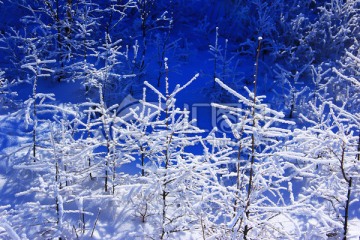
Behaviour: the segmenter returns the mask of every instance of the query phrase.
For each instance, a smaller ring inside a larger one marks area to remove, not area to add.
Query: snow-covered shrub
[[[298,71],[294,74],[286,70],[279,65],[276,65],[277,69],[274,69],[274,73],[276,74],[276,83],[278,83],[279,89],[277,90],[273,89],[273,93],[274,91],[277,99],[282,99],[284,102],[279,102],[282,110],[288,112],[287,117],[292,118],[296,115],[297,112],[302,112],[304,106],[299,106],[300,102],[299,98],[304,96],[304,93],[310,89],[306,86],[305,86],[301,79],[301,75],[309,68],[310,64],[303,67],[300,71]]]
[[[232,102],[232,96],[225,90],[216,84],[216,79],[221,78],[225,82],[230,85],[240,85],[240,81],[243,79],[239,79],[239,75],[237,71],[238,65],[237,54],[231,54],[228,48],[229,44],[228,39],[225,39],[223,47],[220,42],[221,38],[219,36],[219,29],[220,28],[216,27],[215,36],[215,41],[213,45],[209,45],[209,52],[212,57],[209,59],[212,63],[213,67],[211,74],[210,72],[208,77],[212,80],[208,82],[202,92],[213,102]]]
[[[6,72],[0,71],[0,106],[2,110],[8,109],[10,107],[15,107],[16,105],[14,102],[14,97],[17,96],[17,93],[13,90],[12,89],[15,85],[16,82],[14,80],[12,81],[7,80],[4,76],[4,73]]]
[[[261,103],[263,96],[257,96],[246,88],[249,94],[249,99],[236,92],[217,79],[217,82],[228,91],[236,96],[242,105],[242,108],[233,108],[229,109],[231,114],[236,116],[237,122],[232,122],[228,117],[224,116],[228,124],[231,128],[234,140],[233,146],[234,156],[229,159],[228,165],[235,165],[235,171],[222,176],[232,179],[232,185],[228,187],[231,206],[233,207],[233,212],[225,217],[229,219],[228,225],[229,237],[260,238],[264,238],[272,236],[298,236],[296,231],[292,228],[288,231],[278,232],[274,231],[277,227],[278,222],[270,220],[280,215],[286,219],[291,219],[296,210],[292,208],[283,191],[285,182],[290,181],[291,177],[287,176],[284,171],[287,165],[287,161],[283,161],[275,154],[280,151],[283,141],[289,137],[292,132],[278,125],[294,123],[281,119],[285,116],[280,112],[275,111]],[[215,105],[220,108],[227,108],[227,106]],[[253,228],[256,224],[257,228]]]
[[[339,62],[339,64],[332,69],[335,74],[334,81],[333,85],[336,89],[337,94],[336,99],[337,102],[340,102],[340,104],[346,104],[347,109],[351,112],[355,113],[359,111],[360,102],[360,82],[359,78],[360,74],[360,58],[359,43],[357,39],[353,45],[346,49],[344,54]],[[360,36],[360,30],[358,30],[358,36]]]
[[[23,198],[22,202],[14,202],[14,207],[9,215],[14,227],[19,235],[31,238],[36,238],[41,235],[45,237],[72,237],[73,224],[68,216],[80,211],[68,206],[74,203],[75,196],[81,195],[81,189],[78,185],[84,178],[88,176],[86,171],[82,170],[88,166],[80,161],[76,154],[85,154],[85,150],[78,145],[74,146],[73,131],[71,120],[76,117],[76,111],[68,106],[55,106],[47,100],[53,100],[52,95],[37,93],[34,101],[40,101],[35,105],[30,105],[30,111],[15,113],[13,115],[20,115],[23,121],[20,126],[27,124],[34,125],[34,129],[22,137],[22,142],[21,146],[13,147],[5,151],[7,160],[9,164],[9,171],[13,174],[9,179],[10,183],[15,181],[17,183],[11,191],[17,191],[15,197],[20,199]],[[54,119],[54,123],[46,119],[48,115],[52,115]],[[22,223],[23,219],[30,219],[27,224]],[[36,114],[31,110],[36,106]],[[24,130],[24,127],[19,127],[19,131]]]
[[[287,159],[292,159],[294,165],[294,169],[303,180],[303,185],[301,191],[296,198],[297,202],[307,203],[313,207],[316,212],[303,212],[304,216],[303,220],[308,224],[301,223],[301,227],[304,235],[311,237],[326,238],[330,236],[349,237],[349,221],[351,217],[351,208],[355,205],[353,199],[358,198],[358,190],[357,179],[359,176],[359,168],[357,163],[359,160],[359,132],[360,120],[358,115],[351,114],[342,107],[338,107],[330,102],[323,102],[319,106],[311,105],[315,118],[308,118],[305,116],[301,116],[309,125],[307,128],[295,130],[293,139],[287,143],[287,150],[290,151],[287,155]],[[310,229],[318,229],[315,231]]]
[[[201,167],[197,165],[201,158],[185,150],[199,142],[201,130],[193,126],[189,120],[189,113],[176,107],[175,102],[175,95],[197,78],[195,77],[182,87],[178,85],[173,92],[168,92],[168,79],[166,79],[166,93],[163,94],[156,90],[153,86],[146,82],[146,85],[158,95],[159,99],[159,103],[145,103],[145,97],[142,106],[138,113],[134,112],[136,121],[145,123],[144,120],[149,121],[146,125],[142,124],[138,126],[146,126],[146,132],[138,135],[139,139],[142,143],[139,147],[138,151],[142,154],[141,160],[142,176],[140,179],[143,184],[142,194],[140,194],[133,200],[137,202],[137,214],[140,214],[142,220],[150,223],[154,228],[154,232],[148,232],[149,236],[162,239],[171,238],[181,233],[192,232],[195,225],[198,224],[196,215],[193,209],[193,204],[197,202],[199,192],[201,188],[201,184],[195,180],[198,178],[196,169]]]

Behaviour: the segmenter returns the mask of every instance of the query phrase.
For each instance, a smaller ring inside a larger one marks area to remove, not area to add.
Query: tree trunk
[[[255,160],[255,135],[252,131],[251,142],[251,159],[250,168],[249,179],[247,195],[247,203],[245,209],[246,218],[249,219],[250,215],[250,211],[248,209],[250,206],[250,199],[253,186],[253,167]],[[252,112],[253,124],[252,122],[253,131],[255,131],[254,129],[256,126],[255,112],[256,110],[255,105],[256,107],[257,87],[258,73],[259,55],[260,57],[261,43],[262,39],[260,36],[258,39],[258,43],[256,59],[255,67],[254,82],[254,91]],[[247,223],[246,224],[244,229],[244,233],[243,238],[246,240],[247,238],[248,233],[250,229]]]
[[[36,138],[37,116],[36,100],[37,88],[37,82],[38,78],[36,74],[33,85],[33,96],[32,96],[34,101],[33,104],[33,116],[34,120],[32,136],[33,144],[32,148],[33,154],[33,162],[36,162]]]
[[[352,178],[350,177],[347,183],[348,183],[347,189],[348,187],[347,194],[347,198],[346,202],[345,209],[344,231],[344,235],[343,240],[345,240],[347,239],[348,227],[349,214],[349,210],[351,199],[351,194],[352,182]]]

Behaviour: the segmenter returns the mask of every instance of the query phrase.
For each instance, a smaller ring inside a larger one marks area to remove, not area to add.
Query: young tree
[[[145,83],[147,86],[156,91],[160,100],[165,102],[165,106],[161,108],[152,134],[151,150],[156,153],[151,156],[147,179],[149,186],[153,185],[160,195],[157,200],[161,210],[159,216],[159,231],[161,239],[168,238],[178,231],[183,232],[191,229],[191,224],[193,220],[194,216],[190,209],[192,199],[194,196],[190,188],[187,192],[187,181],[191,181],[191,176],[188,170],[196,159],[194,155],[184,150],[197,142],[199,138],[197,134],[201,133],[202,131],[193,126],[189,120],[189,113],[175,107],[175,96],[197,78],[197,75],[182,87],[177,86],[172,93],[168,92],[168,84],[166,84],[166,91],[165,95],[162,94],[149,84]]]
[[[72,18],[73,24],[71,32],[72,31],[73,36],[71,40],[71,45],[73,46],[72,55],[72,61],[65,65],[64,69],[67,73],[67,78],[63,80],[72,81],[81,81],[84,86],[85,86],[86,94],[94,84],[92,81],[93,77],[91,74],[95,69],[94,63],[99,50],[97,49],[98,41],[94,39],[101,37],[99,35],[99,28],[101,16],[98,16],[99,6],[98,4],[92,3],[85,0],[81,0],[76,3],[76,11]]]
[[[356,182],[359,175],[358,163],[359,159],[359,116],[346,111],[343,106],[339,107],[330,102],[323,102],[318,107],[312,104],[311,105],[315,118],[311,119],[301,115],[308,125],[308,127],[303,129],[297,129],[294,134],[294,138],[289,143],[288,148],[291,152],[287,157],[296,161],[300,175],[304,177],[305,184],[302,190],[302,201],[312,204],[317,209],[317,215],[322,217],[310,216],[305,220],[310,222],[309,228],[316,228],[317,232],[311,231],[308,233],[318,237],[339,237],[345,239],[350,237],[349,230],[350,210],[353,203],[352,199],[359,197]],[[309,221],[309,218],[314,220]]]
[[[300,80],[301,75],[308,69],[311,63],[311,62],[306,65],[299,71],[294,74],[286,70],[280,66],[276,65],[277,69],[274,71],[276,75],[277,80],[281,85],[281,94],[277,93],[276,90],[273,90],[276,94],[281,96],[284,100],[285,110],[289,111],[288,117],[292,119],[298,110],[299,106],[298,107],[299,98],[305,94],[303,93],[309,90],[308,86],[300,87],[305,83]]]
[[[161,26],[160,33],[156,34],[156,38],[155,43],[157,46],[157,51],[158,61],[157,61],[159,68],[159,74],[157,78],[157,85],[158,89],[160,87],[161,79],[162,79],[164,75],[168,75],[167,71],[168,71],[167,67],[166,66],[166,54],[167,56],[169,50],[174,47],[174,43],[170,42],[171,31],[173,27],[173,22],[172,17],[169,18],[165,15],[169,13],[166,10],[161,17],[156,20],[159,21],[164,22],[169,25],[167,26],[162,27]]]
[[[237,93],[219,80],[216,80],[220,85],[237,97],[243,108],[231,108],[216,104],[212,105],[221,108],[230,110],[230,114],[236,116],[237,122],[233,122],[225,116],[227,122],[231,128],[233,136],[235,140],[233,144],[235,155],[228,163],[230,166],[235,164],[235,171],[223,176],[232,179],[232,186],[229,190],[233,198],[231,202],[233,210],[232,214],[228,214],[229,221],[228,228],[229,234],[234,237],[242,237],[245,239],[269,236],[290,236],[295,233],[289,228],[289,232],[283,231],[277,231],[278,227],[276,221],[270,221],[280,215],[287,216],[284,218],[290,218],[293,210],[286,197],[284,191],[284,182],[290,181],[291,177],[287,176],[284,171],[287,163],[274,155],[280,150],[282,144],[286,138],[290,136],[290,131],[279,127],[280,124],[293,124],[283,119],[284,115],[269,108],[264,104],[261,103],[261,96],[255,97],[255,103],[252,99],[255,95],[248,90],[250,96],[250,100]]]
[[[32,96],[26,102],[25,100],[26,108],[25,112],[26,114],[25,125],[31,124],[33,125],[32,136],[33,140],[32,157],[34,162],[36,161],[37,129],[38,122],[37,115],[38,115],[37,110],[37,99],[41,99],[40,104],[45,100],[43,99],[49,98],[53,100],[52,95],[46,95],[37,92],[37,87],[39,78],[44,77],[49,77],[51,73],[55,72],[53,70],[46,67],[47,64],[56,62],[53,60],[41,60],[39,57],[40,54],[34,43],[33,45],[30,39],[29,48],[29,55],[26,56],[24,60],[26,62],[21,67],[30,71],[32,73],[28,77],[27,81],[32,84]]]
[[[252,92],[249,89],[245,88],[249,95],[249,99],[243,96],[232,89],[218,79],[215,80],[219,85],[236,97],[242,106],[241,108],[234,108],[217,104],[212,105],[216,107],[229,110],[230,114],[235,116],[237,121],[231,121],[229,117],[225,116],[224,117],[231,129],[234,140],[233,147],[235,154],[227,164],[235,165],[235,172],[231,172],[223,176],[230,178],[229,184],[233,184],[228,189],[233,213],[226,216],[229,220],[227,233],[233,238],[237,238],[241,237],[245,239],[255,238],[282,237],[299,237],[299,233],[292,228],[286,229],[279,227],[279,223],[274,219],[279,218],[291,219],[302,205],[293,206],[291,201],[286,196],[286,189],[283,184],[290,181],[294,176],[288,176],[285,171],[287,167],[288,162],[276,154],[281,151],[283,144],[287,138],[291,136],[291,131],[280,126],[287,124],[293,124],[295,123],[281,119],[285,116],[280,112],[270,109],[267,105],[262,103],[263,96],[257,96],[258,72],[258,62],[260,51],[261,37],[259,41],[255,67],[254,82],[254,88]],[[298,226],[294,221],[293,225]]]
[[[27,1],[19,2],[19,4],[26,11],[26,15],[22,16],[23,21],[23,25],[29,32],[30,38],[33,37],[37,38],[45,47],[41,49],[40,53],[43,59],[56,59],[56,65],[53,65],[54,76],[56,77],[57,81],[61,81],[66,75],[64,68],[67,62],[70,61],[73,47],[71,43],[73,25],[72,27],[73,9],[72,0],[67,0],[65,4],[59,0],[48,0],[44,1],[38,2]]]
[[[332,68],[333,72],[338,76],[334,78],[334,84],[337,90],[337,94],[338,100],[342,100],[343,104],[346,103],[346,106],[349,111],[355,113],[359,111],[359,107],[360,86],[360,82],[358,78],[360,71],[360,54],[358,50],[360,45],[357,39],[354,44],[345,50],[345,54],[340,61],[339,65]],[[360,32],[359,29],[357,35],[360,36]],[[357,17],[360,19],[360,16]]]
[[[204,90],[205,94],[208,95],[209,99],[214,102],[220,101],[221,102],[226,102],[226,101],[230,102],[232,100],[227,91],[220,87],[216,83],[216,79],[219,78],[223,79],[224,82],[231,83],[235,82],[235,78],[238,77],[236,71],[237,63],[233,64],[236,54],[228,58],[229,51],[228,47],[229,43],[227,38],[226,40],[225,38],[224,49],[222,47],[219,42],[220,39],[219,34],[219,29],[220,28],[216,27],[215,32],[215,42],[213,45],[209,45],[209,52],[212,56],[211,60],[213,63],[213,71],[211,77],[213,79],[209,84]]]
[[[75,181],[73,180],[77,177],[81,178],[79,172],[74,172],[71,166],[74,162],[68,162],[65,156],[70,138],[73,130],[67,120],[73,119],[77,112],[67,106],[57,106],[47,100],[54,100],[53,95],[36,93],[36,100],[40,102],[36,106],[36,116],[33,115],[31,110],[28,114],[24,111],[12,114],[21,114],[23,122],[20,123],[20,127],[32,121],[36,123],[36,130],[24,135],[22,145],[15,148],[13,147],[6,151],[6,158],[8,159],[9,167],[13,173],[9,181],[17,180],[19,186],[11,191],[18,190],[15,196],[17,198],[24,198],[22,203],[15,202],[14,208],[10,215],[13,226],[24,239],[36,237],[42,235],[45,237],[70,237],[72,234],[72,225],[71,220],[66,219],[68,213],[66,208],[68,204],[74,201],[72,192],[82,189],[77,187],[70,187]],[[55,123],[47,119],[49,115],[54,116]],[[23,222],[23,218],[32,219],[27,223]],[[76,171],[80,169],[77,164]],[[35,144],[34,141],[34,133],[35,131]],[[77,158],[77,163],[81,165]],[[61,118],[58,123],[55,122]],[[74,149],[73,154],[77,151]]]
[[[212,210],[212,203],[216,204],[216,197],[212,197],[211,188],[206,185],[217,185],[217,175],[213,173],[212,168],[218,168],[219,163],[213,164],[212,159],[191,153],[193,146],[202,142],[200,134],[203,132],[192,124],[189,120],[189,112],[176,107],[175,96],[197,78],[197,75],[182,87],[176,86],[173,92],[169,92],[168,80],[166,79],[166,89],[164,94],[145,81],[146,86],[155,92],[159,98],[159,103],[147,103],[144,91],[144,97],[138,108],[134,108],[122,119],[127,121],[122,125],[114,126],[115,137],[126,130],[126,141],[122,144],[127,146],[128,151],[136,155],[140,162],[141,174],[139,180],[142,184],[133,196],[132,200],[136,210],[136,215],[140,217],[141,221],[155,227],[153,232],[145,232],[143,236],[165,239],[180,236],[179,234],[201,235],[202,228],[204,233],[212,230],[205,230],[205,225],[214,227],[216,219],[207,216]],[[204,222],[211,218],[212,224]]]

